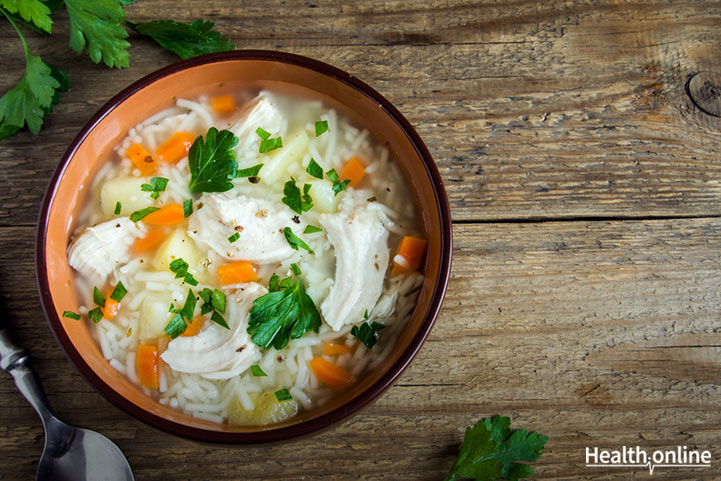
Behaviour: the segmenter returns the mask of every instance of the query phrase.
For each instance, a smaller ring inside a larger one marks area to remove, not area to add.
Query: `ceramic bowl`
[[[235,51],[198,57],[168,66],[134,83],[107,102],[89,121],[71,143],[50,180],[41,208],[36,239],[36,276],[43,308],[53,334],[68,358],[90,385],[113,404],[146,424],[176,435],[198,441],[219,444],[256,444],[288,440],[327,428],[347,418],[376,398],[396,380],[418,352],[434,324],[446,290],[451,265],[452,235],[448,202],[439,172],[428,150],[410,124],[390,102],[366,84],[339,69],[312,59],[285,53],[258,51]],[[351,388],[322,408],[301,414],[284,424],[262,427],[241,427],[219,424],[191,417],[156,402],[112,368],[104,358],[85,323],[61,317],[68,305],[78,305],[78,298],[72,282],[73,274],[67,260],[69,238],[94,176],[114,145],[124,137],[129,128],[172,103],[177,96],[193,96],[227,83],[295,92],[304,96],[321,99],[370,131],[396,155],[422,214],[422,223],[429,240],[423,271],[425,278],[414,312],[395,348],[386,361]]]

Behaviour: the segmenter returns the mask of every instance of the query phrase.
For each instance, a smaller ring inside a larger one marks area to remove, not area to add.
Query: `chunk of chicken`
[[[210,248],[226,259],[235,260],[246,260],[261,263],[267,263],[280,261],[289,257],[295,252],[286,240],[282,230],[287,226],[293,226],[294,231],[304,224],[295,224],[292,220],[294,213],[285,207],[279,208],[269,201],[241,196],[236,197],[226,194],[206,194],[202,195],[196,205],[203,205],[189,218],[188,235],[200,245]],[[238,232],[239,238],[232,243],[227,239]]]
[[[275,102],[269,94],[265,92],[261,92],[257,97],[250,101],[244,110],[239,119],[230,129],[239,139],[239,147],[247,146],[248,141],[260,141],[260,137],[255,132],[259,126],[269,133],[274,136],[280,132],[283,118],[279,109],[275,106]]]
[[[371,312],[381,294],[389,257],[388,238],[389,232],[378,217],[378,206],[367,201],[367,192],[353,192],[349,191],[342,200],[339,212],[335,214],[322,214],[319,218],[320,223],[327,233],[329,240],[334,246],[336,260],[335,279],[328,295],[321,305],[321,311],[327,324],[335,330],[339,330],[344,324],[362,322],[365,311]]]
[[[248,314],[254,300],[268,291],[258,283],[247,283],[228,298],[225,318],[230,326],[230,330],[209,321],[202,331],[194,336],[176,338],[169,343],[167,348],[160,356],[174,371],[197,374],[207,379],[218,380],[227,379],[239,375],[260,359],[261,355],[260,349],[251,340],[247,332]]]
[[[141,234],[141,230],[127,217],[119,217],[85,229],[81,235],[73,242],[68,251],[68,262],[70,266],[97,285],[104,284],[109,274],[113,272],[115,268],[124,265],[130,260],[132,243]]]

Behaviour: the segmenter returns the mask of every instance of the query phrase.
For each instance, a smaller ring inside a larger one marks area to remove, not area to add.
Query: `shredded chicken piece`
[[[335,330],[339,330],[344,324],[360,322],[366,310],[370,313],[381,295],[389,257],[389,249],[387,244],[389,232],[379,218],[377,203],[370,203],[366,201],[367,196],[363,191],[353,192],[349,191],[341,202],[340,211],[334,214],[321,214],[319,220],[335,250],[336,262],[335,279],[328,295],[321,305],[321,311],[327,324]]]
[[[174,338],[160,357],[175,371],[196,374],[208,379],[217,380],[227,379],[239,375],[260,359],[261,355],[260,349],[251,340],[247,332],[248,316],[254,300],[268,291],[258,283],[243,284],[233,295],[228,296],[226,314],[226,320],[230,326],[230,330],[211,322],[207,323],[201,332],[194,336]]]
[[[280,130],[283,118],[281,112],[274,104],[274,102],[266,92],[261,92],[256,98],[250,101],[241,114],[239,119],[230,130],[240,139],[239,145],[243,145],[250,134],[252,139],[259,138],[255,132],[258,127],[262,128],[272,135],[276,135]]]
[[[134,240],[141,235],[141,230],[127,217],[118,217],[85,229],[81,235],[73,242],[68,251],[68,262],[71,267],[98,285],[104,284],[107,278],[115,269],[129,262],[131,255],[131,247]]]

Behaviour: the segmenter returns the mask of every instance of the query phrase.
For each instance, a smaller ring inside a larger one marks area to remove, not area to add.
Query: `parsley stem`
[[[22,42],[24,48],[25,54],[27,59],[30,54],[28,45],[26,40],[24,36],[19,28],[12,18],[4,8],[0,8],[0,10],[16,31]]]

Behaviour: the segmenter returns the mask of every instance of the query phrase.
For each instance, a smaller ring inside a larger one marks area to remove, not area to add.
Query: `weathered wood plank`
[[[713,451],[712,470],[655,470],[653,479],[716,480],[721,454],[716,451],[721,420],[719,340],[721,219],[690,219],[650,221],[509,223],[456,226],[453,275],[446,302],[431,336],[412,366],[384,396],[354,419],[324,434],[289,445],[237,450],[200,446],[161,434],[124,415],[95,394],[65,361],[42,320],[32,279],[32,228],[0,228],[0,291],[10,299],[8,312],[19,343],[30,349],[52,404],[62,419],[99,430],[113,439],[126,451],[139,479],[339,479],[439,480],[449,467],[462,437],[462,428],[481,417],[497,413],[511,416],[516,424],[551,436],[546,453],[537,464],[538,479],[581,480],[629,479],[632,471],[585,468],[584,446],[613,448],[637,444],[650,450],[683,444]],[[7,479],[31,479],[42,444],[42,430],[32,411],[6,376],[0,383],[0,473]]]
[[[709,216],[721,214],[720,120],[699,112],[687,98],[683,87],[688,75],[699,70],[721,71],[721,9],[716,1],[587,2],[565,1],[474,2],[467,4],[428,2],[287,3],[247,2],[235,8],[222,1],[188,2],[188,9],[178,9],[175,1],[142,1],[128,9],[130,19],[146,20],[168,10],[178,14],[177,19],[211,18],[242,48],[278,49],[306,55],[334,64],[365,80],[393,101],[417,128],[435,156],[448,188],[455,220],[599,217]],[[71,54],[63,43],[31,37],[31,48],[49,62],[62,66],[72,74],[72,87],[47,123],[40,139],[24,132],[2,142],[0,168],[6,188],[0,191],[0,225],[34,224],[40,197],[52,169],[75,133],[104,101],[138,78],[176,59],[147,41],[133,38],[132,69],[111,71],[93,64],[83,55]],[[22,53],[11,29],[3,22],[0,28],[7,68],[0,72],[0,85],[9,85],[22,74]],[[55,26],[58,39],[67,39],[67,22],[61,14]]]

